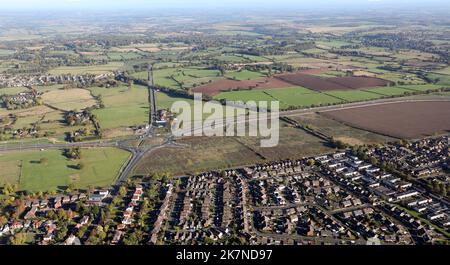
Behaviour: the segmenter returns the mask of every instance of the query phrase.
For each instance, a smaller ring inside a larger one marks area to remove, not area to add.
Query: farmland
[[[81,188],[85,188],[89,185],[96,186],[106,186],[112,184],[117,175],[120,168],[125,161],[129,156],[128,152],[112,148],[100,148],[96,149],[82,149],[82,159],[72,161],[63,156],[61,150],[22,152],[0,155],[0,163],[2,166],[1,178],[11,183],[18,183],[20,189],[32,191],[43,191],[64,189],[71,183]],[[85,166],[80,170],[70,167],[82,162]],[[45,162],[41,162],[42,158],[46,159]],[[4,179],[7,176],[10,178]]]
[[[189,88],[208,83],[218,79],[219,73],[218,71],[199,68],[166,68],[162,69],[158,69],[154,70],[154,81],[155,85],[177,89]],[[134,78],[145,80],[147,79],[147,71],[137,72],[133,74]]]
[[[228,72],[224,75],[228,78],[235,80],[247,80],[256,79],[264,76],[264,75],[258,72],[243,70],[244,71],[240,71]]]
[[[351,127],[342,123],[327,117],[318,113],[312,113],[312,114],[293,116],[289,117],[303,125],[308,127],[323,134],[350,145],[376,144],[390,142],[395,140],[394,138]]]
[[[193,92],[197,92],[212,96],[216,95],[221,92],[235,90],[256,90],[260,89],[281,88],[292,87],[297,86],[286,82],[285,82],[276,78],[261,78],[261,79],[238,81],[234,80],[219,80],[206,85],[199,86],[193,89]]]
[[[287,82],[301,86],[318,91],[338,90],[355,89],[367,88],[371,87],[382,86],[386,86],[390,83],[388,81],[376,78],[370,77],[337,77],[323,78],[311,75],[298,73],[296,74],[291,74],[281,75],[277,77]]]
[[[239,91],[223,92],[216,96],[217,99],[223,99],[231,101],[237,101],[241,100],[245,102],[252,100],[257,102],[260,101],[280,101],[280,109],[286,109],[290,107],[298,108],[305,107],[333,104],[343,101],[330,96],[300,87],[293,87],[291,88],[261,90]]]
[[[327,95],[349,102],[360,101],[377,99],[382,97],[382,95],[365,91],[359,90],[353,91],[346,90],[342,91],[330,91],[326,92]]]
[[[260,89],[244,90],[225,92],[221,92],[213,98],[218,99],[222,99],[232,101],[248,101],[252,100],[257,102],[260,101],[280,101],[280,109],[290,109],[330,105],[349,102],[366,101],[388,97],[409,95],[422,92],[439,90],[442,87],[438,85],[405,85],[407,86],[387,87],[380,87],[357,90],[336,90],[319,92],[301,87],[291,87],[272,89]]]
[[[54,90],[43,94],[42,98],[46,104],[58,109],[67,110],[65,111],[72,110],[81,110],[85,108],[90,107],[96,104],[96,101],[92,97],[89,91],[85,89],[69,89],[67,90]]]
[[[148,119],[148,104],[147,99],[148,97],[147,88],[142,86],[132,86],[129,88],[124,85],[123,86],[111,88],[100,88],[96,87],[91,89],[94,95],[101,95],[105,106],[104,108],[94,110],[93,112],[97,117],[103,129],[109,129],[121,127],[126,127],[145,124]]]
[[[109,73],[118,69],[123,66],[123,63],[119,62],[112,62],[107,64],[101,65],[79,66],[64,66],[56,68],[53,69],[49,71],[49,74],[55,75],[64,74],[74,74],[72,75],[81,74],[100,74]]]
[[[412,102],[385,104],[367,107],[353,108],[321,113],[325,116],[336,120],[353,127],[397,138],[416,138],[429,136],[446,133],[450,130],[450,123],[447,121],[450,114],[450,102],[429,102]]]

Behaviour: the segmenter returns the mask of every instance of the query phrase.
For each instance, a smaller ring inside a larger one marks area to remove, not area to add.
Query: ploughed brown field
[[[376,87],[381,86],[387,86],[390,82],[386,80],[373,77],[337,77],[325,78],[302,73],[296,73],[294,74],[287,74],[276,76],[280,79],[289,83],[311,89],[318,91],[341,90],[359,89],[366,88]]]
[[[435,134],[450,133],[450,101],[447,102],[431,101],[429,102],[409,102],[385,104],[373,106],[352,108],[333,111],[321,112],[321,114],[350,126],[372,132],[397,138],[406,138],[410,139],[431,136]]]
[[[215,81],[209,84],[199,86],[193,89],[193,92],[202,93],[211,96],[217,95],[221,92],[240,89],[240,90],[257,89],[264,89],[281,88],[292,87],[296,86],[279,79],[271,77],[272,78],[263,78],[252,80],[246,80],[240,81],[227,79]]]
[[[368,88],[373,87],[386,86],[390,84],[390,82],[386,80],[378,78],[372,77],[356,76],[353,76],[349,77],[337,77],[329,78],[326,80],[335,83],[340,84],[349,88],[353,89]]]

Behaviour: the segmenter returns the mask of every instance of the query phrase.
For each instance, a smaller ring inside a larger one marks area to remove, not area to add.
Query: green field
[[[82,149],[82,159],[72,161],[63,156],[61,150],[34,151],[13,153],[0,156],[0,165],[9,173],[13,176],[5,179],[19,184],[20,190],[41,191],[63,189],[72,182],[79,188],[85,188],[89,185],[98,186],[108,186],[114,181],[121,167],[129,156],[128,152],[119,149],[111,148],[97,148],[95,149]],[[70,167],[83,162],[84,168],[80,170],[74,169]],[[48,162],[44,165],[39,162],[41,158],[46,158]],[[5,178],[2,173],[1,177]]]
[[[289,107],[306,107],[331,104],[335,104],[341,102],[341,100],[335,98],[322,93],[320,93],[301,87],[294,87],[296,88],[274,89],[268,90],[265,92],[280,101],[280,108],[285,109]]]
[[[108,52],[107,55],[108,58],[115,61],[125,60],[129,60],[141,58],[142,56],[141,54],[134,52]]]
[[[81,110],[88,107],[95,105],[96,101],[92,97],[89,90],[85,89],[73,88],[72,89],[62,90],[54,90],[44,93],[41,98],[47,104],[53,107],[64,110],[68,111],[73,110]]]
[[[377,99],[383,97],[382,95],[360,90],[349,90],[347,91],[329,91],[324,94],[326,94],[349,102],[358,101],[370,100]]]
[[[101,109],[97,109],[93,111],[100,123],[100,126],[104,129],[108,129],[120,127],[126,127],[144,124],[148,119],[148,95],[147,88],[142,86],[133,85],[129,90],[127,86],[122,86],[111,88],[98,88],[100,87],[90,88],[94,95],[102,95],[102,98],[105,108]]]
[[[173,97],[161,92],[157,92],[156,94],[157,102],[157,108],[162,109],[170,109],[173,103],[177,101],[183,101],[187,102],[191,105],[193,105],[193,101],[192,99]]]
[[[154,80],[155,85],[177,89],[184,88],[189,88],[211,82],[220,78],[219,75],[219,71],[215,70],[206,69],[198,68],[167,68],[161,69],[154,70],[153,74]],[[132,74],[132,76],[138,79],[147,80],[147,74],[146,70],[141,72],[137,72]]]
[[[24,92],[28,90],[28,88],[24,87],[6,87],[4,88],[0,88],[0,95],[14,95],[19,93]]]
[[[250,101],[272,101],[277,100],[270,96],[270,95],[266,94],[264,90],[242,90],[240,91],[239,91],[222,92],[214,97],[216,99],[222,99],[230,101],[241,101],[245,102]]]
[[[423,92],[431,90],[437,90],[443,87],[442,85],[427,84],[425,85],[412,85],[398,86],[401,88],[410,90]]]
[[[374,93],[381,94],[387,96],[397,96],[412,92],[411,90],[406,89],[399,87],[382,87],[378,88],[366,89],[364,90],[367,91]]]
[[[242,55],[227,54],[224,54],[214,57],[214,59],[225,62],[226,63],[242,63],[249,62],[249,60]]]
[[[252,100],[259,101],[280,101],[280,109],[286,109],[290,107],[306,107],[339,103],[341,100],[325,94],[316,92],[302,87],[294,87],[290,88],[275,89],[259,90],[249,90],[237,91],[223,92],[214,97],[217,99],[223,99],[233,101],[244,101],[244,102]]]
[[[450,86],[450,75],[446,75],[440,74],[431,73],[426,76],[429,78],[437,81],[436,85],[441,85]]]
[[[5,56],[13,54],[15,52],[14,50],[0,49],[0,56]]]
[[[436,73],[448,75],[450,75],[450,67],[447,67],[442,69],[437,71],[436,72]]]
[[[228,72],[224,75],[228,78],[238,80],[247,80],[256,79],[262,77],[266,76],[265,75],[259,72],[252,71],[246,70],[242,70],[240,71],[236,71]]]
[[[112,62],[102,65],[79,66],[64,66],[55,68],[49,71],[49,74],[53,75],[68,74],[101,74],[111,72],[118,69],[123,66],[123,62]]]

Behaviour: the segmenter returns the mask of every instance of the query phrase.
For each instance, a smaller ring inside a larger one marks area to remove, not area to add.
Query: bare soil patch
[[[272,77],[270,78],[263,78],[252,80],[247,80],[239,81],[227,79],[215,81],[215,82],[197,87],[192,90],[195,92],[202,93],[211,96],[217,95],[221,92],[233,90],[265,89],[282,88],[290,87],[294,87],[295,85],[284,81],[277,78]]]
[[[325,78],[303,73],[295,73],[293,74],[287,74],[276,76],[280,79],[284,81],[295,85],[304,87],[318,91],[341,90],[346,90],[368,88],[374,87],[385,86],[389,85],[391,83],[388,81],[383,79],[372,77],[355,76],[347,77],[337,77]]]
[[[411,139],[430,136],[437,134],[450,133],[450,102],[429,101],[431,102],[408,102],[387,104],[325,112],[320,113],[326,116],[353,127],[397,138],[406,138]]]

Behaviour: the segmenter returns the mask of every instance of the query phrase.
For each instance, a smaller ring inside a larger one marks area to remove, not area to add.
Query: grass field
[[[441,85],[450,86],[450,75],[437,74],[431,73],[426,76],[429,78],[435,80],[437,80],[437,83],[435,84]]]
[[[188,88],[208,83],[209,82],[218,79],[219,72],[217,70],[213,70],[197,68],[167,68],[161,69],[154,70],[153,74],[154,78],[154,83],[157,85],[176,89],[180,89],[181,87]],[[137,72],[131,75],[139,79],[147,80],[147,74],[146,70],[141,72]]]
[[[264,90],[240,90],[242,91],[238,91],[222,92],[220,93],[213,98],[218,99],[224,99],[230,101],[241,101],[245,102],[250,101],[270,101],[277,100],[270,96],[270,95],[266,94]]]
[[[24,92],[28,90],[28,88],[24,87],[7,87],[5,88],[0,88],[0,95],[14,95],[19,93]]]
[[[42,97],[44,103],[48,104],[56,108],[68,111],[71,110],[81,110],[88,107],[95,105],[96,101],[92,97],[89,91],[90,90],[74,88],[73,89],[61,90],[54,90],[43,94]]]
[[[242,55],[228,54],[223,54],[215,57],[214,58],[214,59],[228,63],[243,63],[251,61]]]
[[[162,109],[170,109],[173,103],[181,100],[187,102],[191,105],[193,105],[193,100],[184,98],[173,97],[161,92],[157,92],[156,94],[157,102],[157,108]]]
[[[447,67],[442,69],[437,71],[436,72],[436,73],[448,75],[450,75],[450,67]]]
[[[63,189],[72,182],[79,188],[85,188],[89,185],[98,186],[108,186],[114,181],[122,165],[129,156],[128,152],[119,149],[109,148],[98,148],[94,149],[82,149],[82,159],[71,161],[63,156],[60,150],[21,152],[4,155],[0,156],[0,162],[4,168],[13,175],[8,179],[19,183],[20,190],[38,191],[42,191]],[[80,170],[69,168],[79,163],[84,163],[84,168]],[[45,158],[49,161],[45,164],[38,163],[41,158]],[[22,168],[18,167],[22,164]],[[3,178],[4,173],[1,173]]]
[[[290,106],[295,107],[309,107],[314,105],[318,106],[319,105],[333,104],[341,102],[341,100],[335,98],[327,95],[323,93],[319,93],[302,87],[294,87],[296,88],[274,89],[265,91],[274,98],[279,99],[281,108],[286,108]]]
[[[327,91],[325,94],[344,100],[348,102],[360,101],[377,99],[382,97],[382,95],[360,90],[353,90],[349,91]]]
[[[407,75],[399,73],[389,72],[383,72],[385,73],[378,74],[377,77],[383,79],[398,83],[402,82],[408,85],[416,85],[425,84],[427,83],[423,80],[414,75]],[[409,79],[405,80],[408,76]],[[375,69],[369,69],[372,71]]]
[[[411,85],[399,86],[399,88],[411,90],[416,91],[424,92],[430,90],[437,90],[443,87],[443,85],[425,84],[427,85]]]
[[[13,54],[15,52],[14,50],[0,49],[0,56],[5,56]]]
[[[142,86],[133,86],[129,90],[127,86],[121,86],[113,88],[100,88],[98,87],[90,88],[94,95],[102,95],[103,101],[105,108],[92,111],[97,117],[103,129],[108,129],[120,127],[126,127],[144,124],[148,119],[148,102],[147,104],[148,95],[147,88]]]
[[[406,89],[399,87],[383,87],[379,88],[365,89],[365,91],[369,91],[370,92],[384,95],[389,96],[397,96],[402,95],[406,93],[411,92],[411,90]]]
[[[302,87],[292,87],[292,88],[257,90],[249,90],[225,92],[219,94],[214,98],[219,99],[224,99],[232,101],[237,101],[241,100],[245,102],[252,100],[257,101],[280,101],[280,108],[285,109],[291,106],[294,107],[309,107],[313,105],[330,104],[338,103],[343,101],[323,93],[319,93]]]
[[[142,57],[142,54],[135,52],[109,52],[108,54],[107,52],[107,56],[110,60],[119,61],[124,60],[128,60],[137,59]]]
[[[224,75],[228,78],[229,78],[236,80],[248,80],[260,78],[266,76],[263,74],[258,72],[245,70],[241,70],[243,71],[236,71],[228,72]]]
[[[0,169],[1,167],[0,176],[0,185],[3,185],[7,183],[15,184],[19,182],[21,161],[20,160],[2,161],[2,156],[0,156]]]
[[[64,66],[55,68],[49,71],[49,74],[53,75],[70,74],[76,75],[77,74],[101,74],[111,72],[118,69],[123,66],[123,62],[112,62],[102,65],[79,66]]]

